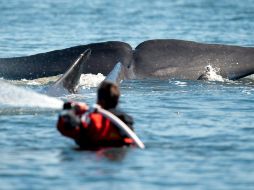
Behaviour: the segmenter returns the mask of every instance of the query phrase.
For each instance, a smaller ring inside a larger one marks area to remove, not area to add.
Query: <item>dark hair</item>
[[[98,87],[97,101],[104,109],[108,109],[115,108],[117,106],[120,94],[120,93],[119,89],[117,85],[111,82],[105,81],[103,81],[100,85],[99,89]]]

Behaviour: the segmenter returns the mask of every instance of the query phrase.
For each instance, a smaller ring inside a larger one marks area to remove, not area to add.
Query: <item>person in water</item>
[[[90,111],[88,106],[84,103],[70,102],[66,102],[63,107],[64,111],[59,117],[57,124],[57,128],[61,134],[67,137],[74,139],[77,144],[83,149],[98,149],[104,147],[119,147],[127,145],[127,146],[134,143],[132,139],[128,137],[112,123],[110,119],[105,117],[94,109],[93,111]],[[97,96],[97,102],[101,107],[110,112],[116,116],[124,122],[129,128],[133,130],[133,121],[132,117],[123,112],[116,108],[118,104],[120,93],[118,86],[113,83],[104,81],[98,89]]]

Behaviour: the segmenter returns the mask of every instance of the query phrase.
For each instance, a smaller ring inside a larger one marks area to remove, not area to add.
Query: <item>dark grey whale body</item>
[[[125,78],[134,79],[152,78],[161,79],[167,78],[196,80],[206,72],[206,67],[209,65],[214,68],[219,69],[219,73],[222,77],[230,79],[238,79],[254,73],[254,47],[246,47],[212,44],[206,44],[188,41],[178,40],[171,40],[152,40],[146,41],[138,45],[134,50],[127,43],[121,42],[105,42],[73,47],[69,48],[25,57],[9,58],[0,58],[0,77],[15,79],[27,78],[28,79],[49,76],[64,73],[73,61],[85,50],[89,48],[92,52],[90,57],[84,67],[83,72],[96,74],[99,73],[106,75],[112,70],[116,63],[120,62],[123,67],[122,72],[124,72]]]
[[[121,42],[103,42],[101,43],[97,43],[85,45],[77,46],[65,49],[59,50],[28,56],[23,57],[5,58],[0,58],[0,77],[4,77],[6,79],[15,79],[17,80],[26,78],[27,79],[33,79],[42,77],[53,76],[64,73],[73,63],[81,53],[88,49],[91,49],[92,53],[89,59],[85,65],[84,64],[83,73],[92,73],[96,74],[99,72],[105,75],[107,75],[115,65],[117,62],[121,62],[123,65],[127,66],[132,58],[132,50],[131,46],[125,43]]]
[[[206,66],[209,65],[220,70],[219,73],[222,77],[234,80],[247,76],[254,73],[254,48],[224,45],[208,44],[203,44],[194,42],[177,40],[153,40],[144,42],[137,46],[134,52],[134,66],[136,77],[145,78],[165,78],[186,79],[197,80],[206,70]]]

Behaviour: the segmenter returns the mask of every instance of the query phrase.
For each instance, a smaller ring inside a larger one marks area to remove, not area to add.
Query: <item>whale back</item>
[[[108,42],[96,43],[86,45],[82,45],[69,48],[65,49],[52,51],[29,56],[9,58],[0,58],[0,77],[4,77],[6,79],[14,79],[19,80],[24,78],[27,79],[32,79],[44,77],[54,76],[59,74],[63,74],[73,63],[80,54],[89,48],[93,52],[90,57],[83,69],[82,73],[89,73],[96,74],[101,73],[107,75],[113,68],[117,62],[121,62],[126,68],[132,59],[132,49],[129,44],[123,42],[113,41]]]
[[[237,79],[254,73],[254,48],[213,44],[205,44],[187,41],[177,40],[149,40],[151,41],[146,41],[137,46],[134,52],[135,68],[135,73],[138,78],[164,78],[187,79],[197,80],[205,71],[208,65],[219,70],[219,74],[225,78],[232,79]]]

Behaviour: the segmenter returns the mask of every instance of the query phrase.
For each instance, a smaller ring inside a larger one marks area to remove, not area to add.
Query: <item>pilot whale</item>
[[[89,59],[83,68],[83,73],[91,73],[95,74],[100,73],[108,75],[119,61],[122,67],[121,72],[124,73],[124,79],[143,79],[147,78],[164,79],[183,79],[196,80],[202,78],[208,65],[216,69],[221,76],[228,79],[235,80],[250,75],[254,73],[254,48],[228,45],[199,43],[190,41],[167,39],[158,39],[156,40],[149,40],[141,43],[134,49],[128,44],[124,42],[112,41],[83,45],[29,56],[10,58],[0,58],[0,76],[9,79],[23,79],[21,78],[31,79],[41,77],[51,76],[64,73],[74,60],[86,49],[91,49],[92,52]]]

